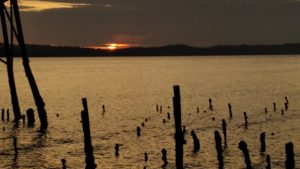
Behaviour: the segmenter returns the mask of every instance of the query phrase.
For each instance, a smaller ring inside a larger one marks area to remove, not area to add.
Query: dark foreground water
[[[39,122],[36,114],[37,125],[31,129],[21,124],[18,128],[13,129],[12,122],[0,122],[1,128],[5,126],[5,131],[0,131],[0,168],[61,168],[61,158],[66,159],[70,168],[82,169],[85,165],[85,155],[83,149],[83,136],[80,115],[82,108],[81,98],[87,97],[90,114],[90,121],[95,160],[98,168],[117,169],[125,168],[130,169],[147,167],[153,169],[160,168],[163,163],[161,159],[161,148],[167,149],[169,162],[168,168],[175,168],[174,159],[174,122],[172,110],[173,85],[181,85],[183,122],[187,130],[186,138],[187,143],[184,147],[184,162],[187,168],[217,168],[217,160],[213,132],[218,129],[221,133],[221,121],[224,117],[228,124],[228,147],[224,153],[225,168],[232,169],[239,169],[244,167],[243,156],[237,147],[240,140],[247,142],[254,168],[265,168],[265,156],[259,153],[260,147],[259,138],[260,132],[266,132],[267,153],[271,155],[272,165],[274,169],[284,168],[285,156],[285,143],[293,141],[296,160],[296,166],[300,168],[300,124],[300,56],[236,56],[216,57],[173,57],[87,58],[31,58],[31,65],[42,95],[45,101],[50,125],[46,134],[42,135],[38,132]],[[31,92],[20,59],[16,59],[15,76],[22,113],[31,106],[35,109]],[[0,68],[0,107],[11,109],[10,98],[6,70],[3,64]],[[189,134],[193,128],[200,139],[202,149],[197,153],[193,153],[193,140]],[[18,159],[14,160],[12,136],[17,137],[19,152]],[[284,107],[284,96],[289,98],[289,109],[283,117],[280,110]],[[142,129],[141,137],[136,136],[136,127],[141,125],[145,118],[149,120]],[[243,111],[248,112],[249,120],[248,130],[244,128]],[[114,157],[114,147],[116,143],[121,144],[119,158]],[[229,119],[227,103],[231,102],[233,109],[233,118]],[[208,100],[211,96],[215,111],[208,111]],[[163,106],[163,113],[156,112],[156,104]],[[277,112],[272,112],[272,103],[277,102]],[[144,152],[148,153],[149,161],[144,163]],[[102,104],[106,105],[106,113],[102,114]],[[264,113],[265,106],[269,108],[269,114]],[[171,119],[167,120],[167,111],[171,113]],[[201,113],[196,113],[198,105]],[[164,124],[163,119],[168,121]]]

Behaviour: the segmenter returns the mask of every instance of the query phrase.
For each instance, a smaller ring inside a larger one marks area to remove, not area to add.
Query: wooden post
[[[162,159],[164,163],[163,163],[162,167],[166,167],[168,163],[167,156],[167,150],[163,148],[161,152],[162,152]]]
[[[192,139],[193,137],[194,144],[194,148],[193,152],[196,152],[200,150],[200,142],[195,132],[194,131],[193,129],[191,132]]]
[[[119,155],[119,144],[115,144],[115,156],[118,157]]]
[[[215,142],[215,146],[217,153],[217,157],[219,165],[219,169],[223,169],[224,164],[223,159],[223,154],[222,156],[223,151],[222,146],[222,140],[220,135],[218,131],[216,131],[214,132]]]
[[[7,73],[8,77],[9,84],[11,97],[11,101],[13,109],[14,117],[14,121],[17,123],[21,117],[19,102],[17,94],[17,92],[14,78],[13,67],[13,53],[11,47],[13,47],[13,46],[9,44],[12,43],[12,38],[10,43],[9,41],[7,27],[5,13],[4,14],[5,7],[4,2],[1,2],[0,7],[1,22],[3,35],[4,49],[4,55],[6,58]]]
[[[174,118],[175,122],[175,148],[176,164],[176,168],[179,169],[183,169],[183,141],[184,143],[181,121],[181,105],[180,90],[180,86],[177,85],[173,87],[174,94],[173,101]]]
[[[65,159],[61,159],[62,165],[62,169],[67,169],[66,164],[66,160]]]
[[[43,130],[47,128],[48,127],[48,123],[47,116],[45,108],[45,104],[40,94],[39,90],[32,72],[30,67],[29,60],[26,49],[23,33],[20,15],[19,10],[18,1],[16,0],[11,0],[13,6],[13,10],[16,26],[16,31],[18,36],[16,36],[17,40],[19,44],[21,55],[22,55],[24,70],[31,88],[39,116],[41,124],[41,129]]]
[[[5,109],[2,109],[2,113],[1,118],[2,121],[5,121],[5,115],[4,117],[5,113]]]
[[[144,161],[147,162],[148,160],[148,156],[146,151],[144,154]]]
[[[294,169],[295,167],[295,162],[294,155],[293,144],[294,143],[290,142],[285,145],[286,157],[286,164],[285,162],[286,169]]]
[[[265,137],[265,132],[264,132],[260,134],[260,138],[261,148],[260,152],[263,153],[266,151]]]
[[[26,112],[27,116],[27,120],[28,126],[30,126],[34,125],[35,122],[34,111],[32,108],[29,108]]]
[[[139,137],[141,134],[140,135],[141,129],[138,125],[138,127],[136,129],[137,136]]]
[[[248,125],[248,117],[246,112],[244,112],[244,115],[245,127],[249,126]]]
[[[250,158],[249,153],[246,142],[242,141],[240,141],[238,148],[243,152],[244,156],[245,163],[246,165],[246,169],[252,169],[251,161]]]
[[[266,156],[266,160],[267,166],[266,164],[266,169],[271,169],[271,158],[269,154]]]
[[[277,103],[273,102],[273,111],[276,112],[276,104]]]
[[[88,109],[87,102],[86,98],[83,98],[82,101],[84,109],[81,113],[82,123],[83,130],[84,134],[84,149],[86,156],[85,163],[86,161],[86,169],[95,169],[97,166],[94,161],[93,150],[91,139],[90,131],[89,114]]]
[[[232,115],[232,108],[230,103],[228,103],[229,112],[230,118],[234,117]]]
[[[268,112],[268,110],[266,106],[265,108],[265,114],[269,113]]]

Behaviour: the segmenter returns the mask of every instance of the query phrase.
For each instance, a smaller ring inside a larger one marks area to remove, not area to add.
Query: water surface
[[[264,162],[265,156],[260,154],[259,134],[266,131],[267,153],[271,155],[272,167],[276,169],[284,168],[285,155],[284,144],[293,141],[296,158],[296,166],[300,166],[299,156],[300,130],[299,124],[300,120],[300,56],[286,55],[288,56],[230,56],[222,57],[218,56],[208,57],[126,57],[92,58],[88,57],[76,58],[31,58],[31,66],[41,93],[46,104],[49,122],[49,128],[46,135],[41,135],[38,131],[39,122],[33,129],[23,126],[13,129],[11,122],[0,122],[1,126],[7,129],[0,133],[0,168],[61,168],[61,158],[67,159],[67,165],[71,168],[84,168],[85,162],[82,127],[80,121],[80,113],[83,108],[81,101],[82,97],[87,97],[90,114],[90,121],[95,160],[98,168],[117,169],[125,168],[129,169],[146,167],[155,169],[160,167],[163,163],[161,159],[161,148],[168,149],[169,168],[174,168],[174,121],[172,113],[172,100],[173,94],[172,87],[177,84],[181,86],[183,123],[187,129],[186,139],[187,143],[184,147],[184,162],[187,168],[217,168],[217,160],[213,134],[215,130],[221,131],[221,121],[224,117],[228,124],[228,148],[224,151],[225,168],[244,168],[243,157],[237,146],[241,139],[247,142],[252,161],[256,168],[264,168]],[[32,95],[20,59],[15,60],[15,77],[22,112],[31,107],[35,109]],[[5,66],[0,66],[0,107],[11,109],[9,90]],[[201,151],[193,154],[193,140],[189,134],[193,128],[201,141]],[[19,157],[15,161],[12,143],[12,135],[18,138]],[[283,107],[285,95],[289,98],[290,107],[283,117],[280,111]],[[149,120],[142,129],[141,137],[136,137],[135,128],[141,125],[145,118]],[[243,111],[248,112],[249,120],[248,130],[243,125]],[[116,143],[121,144],[119,158],[114,157],[114,147]],[[229,119],[227,103],[231,102],[233,109],[233,118]],[[208,98],[213,99],[214,112],[208,111]],[[163,106],[163,113],[156,112],[156,104]],[[167,119],[167,112],[171,113],[171,119],[164,124],[162,119]],[[277,102],[277,112],[272,112],[272,103]],[[144,152],[148,152],[149,162],[144,163]],[[106,105],[106,113],[102,114],[102,104]],[[265,106],[269,108],[269,114],[264,113]],[[200,109],[200,113],[196,113],[197,105]]]

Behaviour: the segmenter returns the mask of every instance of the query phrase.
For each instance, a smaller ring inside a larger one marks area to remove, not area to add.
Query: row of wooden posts
[[[184,160],[183,146],[185,143],[184,134],[185,130],[182,125],[181,114],[181,103],[180,88],[178,85],[173,87],[174,93],[173,102],[173,106],[175,125],[175,161],[177,169],[184,169]],[[93,149],[91,141],[90,131],[87,102],[86,98],[83,98],[82,101],[84,109],[81,113],[83,131],[84,133],[84,149],[86,156],[86,169],[94,169],[98,166],[95,163],[93,153]],[[219,169],[224,169],[224,163],[223,152],[227,145],[227,125],[225,120],[223,118],[222,123],[222,127],[224,139],[224,147],[222,144],[222,138],[217,130],[214,132],[217,157],[219,164]],[[286,164],[285,162],[286,169],[295,169],[295,163],[293,147],[293,142],[288,142],[285,147],[286,153]],[[245,164],[247,169],[252,169],[252,165],[247,145],[245,141],[241,140],[237,147],[243,152]],[[194,152],[199,151],[200,147],[200,142],[195,132],[192,129],[191,134],[194,141]],[[261,153],[264,153],[266,151],[265,136],[264,132],[260,134],[261,149]],[[162,149],[162,154],[163,168],[168,165],[167,154],[167,149]],[[266,169],[271,169],[271,159],[270,155],[266,155]],[[115,144],[115,155],[119,157],[119,144]],[[213,111],[212,101],[209,98],[209,109]],[[232,119],[232,110],[230,104],[228,104],[230,116]],[[141,129],[137,126],[137,136],[140,136]],[[288,107],[288,102],[287,97],[285,97],[286,101],[285,105],[286,111]],[[158,111],[162,112],[162,106],[158,107],[158,104],[156,107]],[[144,158],[146,162],[148,160],[148,156],[145,151]],[[62,159],[63,169],[65,166],[66,160]],[[245,126],[247,123],[247,116],[244,112],[245,120]],[[276,111],[276,104],[273,104],[274,108],[274,111]],[[103,112],[105,112],[105,109],[103,105]],[[199,111],[199,108],[196,109]],[[144,120],[147,121],[147,119]]]

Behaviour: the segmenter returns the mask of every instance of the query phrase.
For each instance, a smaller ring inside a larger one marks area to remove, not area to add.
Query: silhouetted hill
[[[41,45],[27,45],[28,55],[32,57],[40,56],[38,57],[49,56],[58,56],[62,57],[75,56],[173,56],[210,55],[268,55],[291,54],[300,54],[300,43],[295,44],[269,45],[222,45],[210,47],[193,47],[185,45],[173,45],[157,47],[134,47],[115,50],[110,50],[96,49],[76,47],[57,46]],[[3,45],[1,43],[0,51],[2,56],[3,49]],[[16,51],[18,56],[18,47]]]

